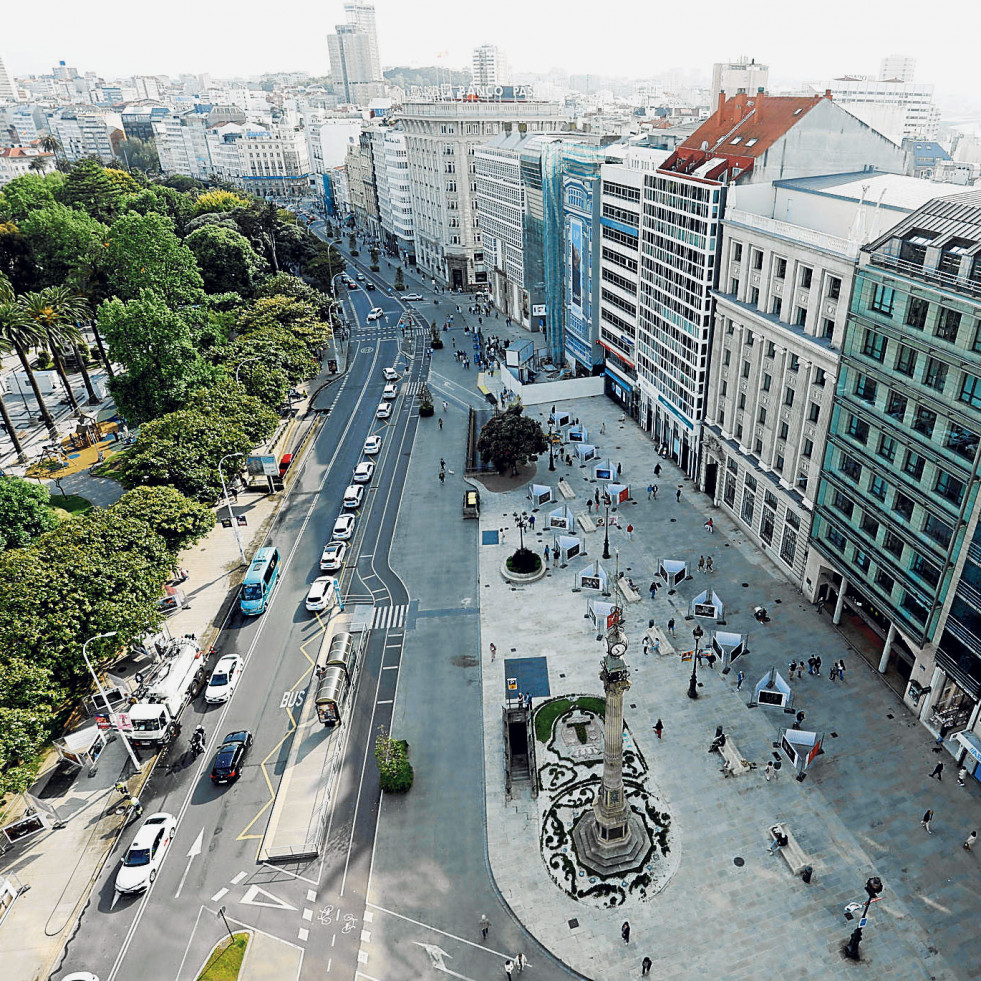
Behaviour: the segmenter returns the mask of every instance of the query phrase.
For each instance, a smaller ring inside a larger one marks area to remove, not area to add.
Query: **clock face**
[[[624,642],[618,642],[611,645],[610,652],[613,656],[621,657],[626,653],[627,646]]]

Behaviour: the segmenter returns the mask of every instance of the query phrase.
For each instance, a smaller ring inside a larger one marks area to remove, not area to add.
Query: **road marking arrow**
[[[293,906],[256,885],[250,886],[242,900],[239,901],[244,904],[295,911],[297,908]],[[257,899],[260,895],[269,901]]]
[[[472,981],[474,980],[451,970],[444,964],[444,958],[451,958],[453,957],[437,945],[414,941],[414,944],[423,948],[429,954],[431,961],[431,966],[436,970],[453,977],[461,979],[461,981]]]
[[[179,898],[181,893],[194,858],[201,854],[203,847],[203,830],[202,828],[187,854],[188,861],[174,898]]]

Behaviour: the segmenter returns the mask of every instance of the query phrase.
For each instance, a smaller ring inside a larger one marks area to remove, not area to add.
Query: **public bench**
[[[569,500],[573,499],[576,495],[567,481],[563,478],[558,481],[558,488],[563,497]]]
[[[787,825],[779,822],[768,829],[768,840],[771,844],[775,840],[777,831],[781,832],[788,840],[787,844],[777,849],[782,855],[794,875],[800,874],[809,863],[808,857],[799,844]]]
[[[725,744],[720,748],[719,752],[728,768],[731,776],[737,776],[749,772],[751,768],[748,763],[743,758],[731,737],[727,733]]]
[[[585,533],[590,533],[596,530],[596,527],[592,519],[587,512],[580,512],[577,516],[577,521]]]
[[[632,587],[624,576],[617,580],[617,587],[626,602],[631,603],[639,602],[641,597],[637,590]]]

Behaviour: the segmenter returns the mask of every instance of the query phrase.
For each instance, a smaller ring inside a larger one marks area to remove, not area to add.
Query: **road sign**
[[[275,456],[261,455],[255,455],[249,457],[247,461],[248,472],[253,475],[274,476],[279,476],[279,467]]]

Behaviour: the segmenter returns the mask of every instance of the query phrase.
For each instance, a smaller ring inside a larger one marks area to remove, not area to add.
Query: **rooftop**
[[[857,172],[773,181],[774,187],[827,196],[859,203],[873,203],[879,208],[897,210],[905,213],[920,208],[929,201],[937,197],[938,185],[934,182],[906,175],[877,172]],[[961,190],[950,186],[950,197],[958,197],[972,190],[968,186]]]

